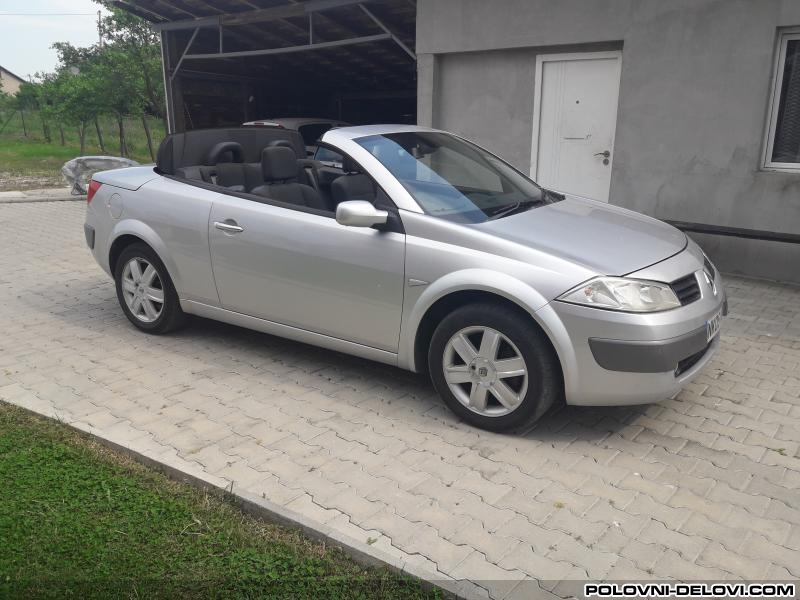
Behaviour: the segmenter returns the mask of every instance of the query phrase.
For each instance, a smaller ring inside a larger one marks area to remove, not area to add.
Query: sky
[[[57,64],[57,54],[49,47],[55,42],[66,41],[78,46],[88,46],[98,41],[97,24],[97,11],[100,7],[91,0],[0,0],[0,65],[26,80],[38,71],[52,71]]]

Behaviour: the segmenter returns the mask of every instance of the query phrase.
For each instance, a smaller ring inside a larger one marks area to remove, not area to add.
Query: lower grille
[[[700,288],[695,273],[687,276],[672,282],[670,286],[683,306],[687,305],[701,298]]]
[[[701,360],[708,350],[711,344],[710,343],[700,351],[679,361],[675,373],[676,377],[689,370]]]

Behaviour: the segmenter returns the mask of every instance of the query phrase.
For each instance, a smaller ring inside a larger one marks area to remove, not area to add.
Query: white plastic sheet
[[[103,171],[134,166],[139,166],[137,162],[127,158],[107,156],[81,156],[73,159],[65,163],[62,167],[61,171],[63,176],[71,187],[71,193],[74,195],[82,195],[87,193],[88,182],[95,173]]]

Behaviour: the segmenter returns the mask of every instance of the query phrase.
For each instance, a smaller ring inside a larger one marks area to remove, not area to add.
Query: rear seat
[[[243,192],[246,191],[244,165],[240,163],[219,163],[216,167],[216,185],[227,188],[233,191]]]
[[[239,177],[237,173],[243,169],[244,152],[240,143],[229,141],[219,143],[212,147],[206,155],[203,166],[192,166],[176,169],[175,174],[180,177],[198,180],[234,189],[245,184],[244,177]],[[219,178],[221,169],[224,173],[223,178],[224,183],[220,183]]]
[[[207,183],[213,183],[213,179],[216,173],[216,166],[190,166],[188,167],[180,168],[175,170],[175,175],[182,178],[203,181]]]
[[[232,191],[256,193],[256,188],[261,188],[272,183],[264,178],[263,161],[248,163],[243,162],[244,154],[241,144],[229,141],[218,143],[207,152],[203,166],[192,166],[176,169],[175,174],[180,177],[202,181],[224,187]],[[285,148],[290,150],[296,159],[296,176],[286,183],[298,183],[312,188],[321,200],[325,209],[332,210],[329,192],[323,192],[317,176],[318,170],[325,166],[318,161],[305,158],[297,159],[296,150],[290,140],[274,140],[265,148]],[[315,199],[314,204],[320,205]]]

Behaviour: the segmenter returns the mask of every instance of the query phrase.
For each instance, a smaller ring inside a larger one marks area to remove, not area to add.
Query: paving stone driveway
[[[794,579],[800,572],[800,288],[728,278],[731,314],[725,321],[722,350],[704,373],[675,399],[647,407],[590,409],[569,407],[549,416],[524,437],[488,434],[461,424],[443,407],[424,378],[395,369],[257,333],[200,320],[170,337],[151,337],[135,331],[118,308],[112,283],[92,260],[82,237],[83,203],[3,204],[0,208],[0,313],[0,398],[75,423],[154,458],[266,498],[445,579],[470,579],[494,598],[527,598],[532,588],[521,580],[535,578],[543,588],[565,594],[562,580],[648,578],[708,579]]]

